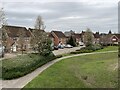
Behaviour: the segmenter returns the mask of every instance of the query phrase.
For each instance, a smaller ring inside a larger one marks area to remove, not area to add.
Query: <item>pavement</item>
[[[60,55],[69,53],[77,50],[82,48],[83,47],[85,46],[78,46],[80,47],[68,48],[67,48],[56,50],[53,51],[54,55]]]
[[[0,80],[0,86],[3,86],[0,88],[20,88],[18,89],[22,88],[27,84],[33,79],[40,74],[41,74],[41,71],[42,73],[45,69],[49,68],[49,67],[57,62],[58,62],[66,58],[75,57],[76,56],[80,56],[94,54],[104,53],[113,52],[118,52],[116,51],[109,51],[105,52],[99,52],[87,53],[79,54],[68,56],[67,56],[60,58],[54,60],[49,62],[46,64],[40,67],[34,71],[24,76],[17,79],[9,80]]]

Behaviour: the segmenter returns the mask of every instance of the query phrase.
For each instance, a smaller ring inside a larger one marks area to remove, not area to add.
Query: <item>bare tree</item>
[[[87,29],[84,35],[84,42],[86,46],[88,46],[93,44],[94,39],[92,31],[88,28]]]
[[[43,20],[42,22],[42,17],[39,15],[36,20],[35,25],[35,29],[44,30],[45,28]]]
[[[5,25],[7,25],[7,22],[4,11],[4,8],[0,8],[0,27],[1,33],[0,34],[0,38],[2,38],[1,42],[3,46],[5,46],[6,48],[7,44],[7,38],[6,29]]]
[[[31,41],[32,47],[39,52],[40,55],[49,55],[51,52],[51,41],[48,36],[46,32],[43,30],[45,29],[41,16],[38,16],[36,20],[35,27],[36,28],[32,31],[33,33],[33,35]]]

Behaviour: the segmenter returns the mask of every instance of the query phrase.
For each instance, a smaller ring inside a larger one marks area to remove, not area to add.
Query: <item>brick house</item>
[[[100,36],[99,32],[97,32],[93,34],[94,36],[94,42],[95,44],[99,44],[100,42]]]
[[[30,49],[30,41],[31,35],[30,31],[26,29],[26,27],[15,26],[11,26],[5,25],[7,26],[4,26],[1,28],[5,27],[6,32],[7,36],[7,40],[6,43],[7,41],[7,46],[5,46],[7,51],[10,52],[16,52],[21,50],[21,43],[23,43],[22,46],[23,44],[23,49],[27,51]],[[23,35],[24,40],[23,38],[24,42],[21,42],[20,39],[20,33],[23,33],[24,31],[24,37]]]
[[[110,45],[117,45],[118,43],[119,41],[120,43],[120,34],[110,34],[106,35],[107,40],[107,44]]]
[[[81,41],[82,43],[81,34],[77,33],[76,33],[74,35],[76,42],[80,44]]]
[[[72,36],[79,45],[82,41],[82,39],[80,38],[82,38],[80,33],[74,33],[76,32],[71,30],[69,31],[64,33],[67,39],[67,40]]]
[[[104,45],[118,45],[118,44],[120,41],[120,34],[115,34],[110,33],[106,34],[101,34],[100,37],[100,43]]]
[[[51,31],[49,35],[55,46],[58,46],[60,44],[58,43],[66,44],[66,37],[63,32],[59,31]]]

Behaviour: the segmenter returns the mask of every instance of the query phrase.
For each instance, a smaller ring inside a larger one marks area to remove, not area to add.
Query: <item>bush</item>
[[[57,56],[56,58],[52,52],[50,55],[45,57],[46,56],[41,56],[38,54],[31,54],[19,56],[15,58],[11,59],[2,60],[1,63],[2,61],[2,79],[14,79],[25,75],[33,71],[44,64],[52,60],[57,58]]]
[[[92,45],[85,47],[82,48],[75,51],[76,52],[71,52],[71,54],[75,54],[84,53],[88,53],[98,50],[103,49],[103,46],[102,46],[98,44],[94,45]]]
[[[93,51],[94,50],[89,50],[83,49],[85,50],[74,51],[76,52],[72,52],[69,54],[76,54],[85,53],[89,53]]]
[[[85,48],[88,50],[92,50],[94,51],[98,50],[103,49],[103,48],[104,47],[99,44],[94,44],[96,45],[92,45]]]
[[[68,38],[67,44],[69,44],[74,47],[76,46],[76,40],[71,36],[69,40]]]

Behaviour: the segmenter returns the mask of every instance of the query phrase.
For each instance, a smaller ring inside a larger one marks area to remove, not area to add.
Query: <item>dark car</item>
[[[58,50],[58,47],[56,46],[54,46],[54,50]]]

